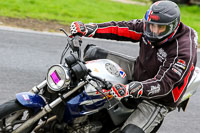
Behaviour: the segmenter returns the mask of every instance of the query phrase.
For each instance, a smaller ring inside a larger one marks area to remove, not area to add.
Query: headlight
[[[55,65],[49,68],[51,69],[48,70],[47,77],[47,83],[49,87],[52,91],[59,91],[68,86],[70,82],[69,72],[67,68],[61,65]]]

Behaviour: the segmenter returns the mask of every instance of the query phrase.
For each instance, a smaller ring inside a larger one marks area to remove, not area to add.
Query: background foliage
[[[93,22],[98,23],[110,21],[115,20],[113,21],[118,21],[136,19],[142,19],[146,11],[149,7],[150,3],[146,3],[146,5],[139,5],[127,4],[116,2],[109,0],[0,0],[0,16],[12,17],[13,18],[31,18],[35,19],[48,21],[49,20],[53,20],[59,23],[64,24],[70,24],[74,21],[81,21],[85,23]],[[181,21],[193,28],[200,34],[200,6],[195,5],[191,6],[184,5],[180,5],[181,15]]]

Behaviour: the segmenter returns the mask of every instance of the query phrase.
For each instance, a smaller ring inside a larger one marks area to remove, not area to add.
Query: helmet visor
[[[168,36],[169,35],[175,30],[177,21],[176,20],[171,23],[165,24],[161,24],[153,22],[146,21],[143,23],[145,23],[144,27],[145,25],[144,29],[144,33],[148,38],[158,40],[162,39]]]
[[[155,24],[147,22],[145,22],[145,33],[149,38],[156,39],[163,39],[161,38],[165,37],[171,33],[172,33],[173,29],[173,25],[167,25]]]

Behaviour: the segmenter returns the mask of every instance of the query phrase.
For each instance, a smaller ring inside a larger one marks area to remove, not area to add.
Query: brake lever
[[[72,50],[75,51],[80,51],[80,47],[82,43],[82,41],[81,36],[77,34],[75,35],[68,35],[66,31],[62,28],[60,28],[60,31],[64,32],[67,37],[67,39]],[[79,52],[78,54],[80,54]]]
[[[103,95],[108,103],[108,105],[109,109],[112,105],[110,101],[109,100],[109,99],[105,93],[104,95],[104,91],[103,93],[101,89],[103,86],[100,87],[98,84],[99,78],[92,77],[95,78],[92,80],[96,81],[97,85],[97,87],[92,84],[91,85],[99,92]],[[91,76],[90,73],[89,75]],[[89,83],[90,83],[90,82],[89,81]],[[110,95],[110,94],[109,93],[109,95]]]

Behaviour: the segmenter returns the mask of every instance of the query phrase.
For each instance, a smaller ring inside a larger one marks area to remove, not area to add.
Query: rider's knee
[[[126,125],[122,130],[121,133],[144,133],[144,132],[141,128],[137,126],[132,124],[130,124]]]

